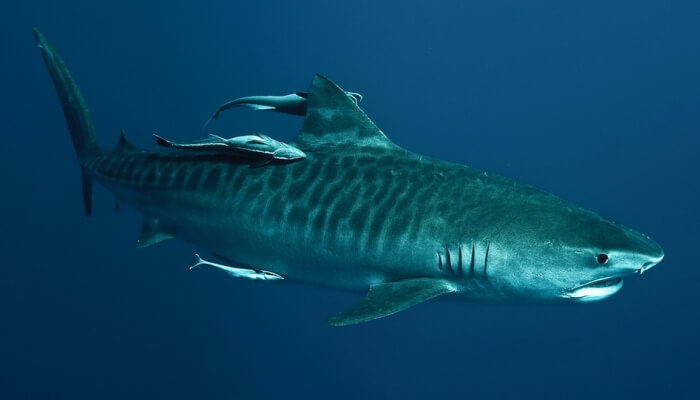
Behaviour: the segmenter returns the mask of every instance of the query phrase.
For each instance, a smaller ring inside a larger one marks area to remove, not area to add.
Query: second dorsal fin
[[[316,74],[312,80],[308,94],[308,101],[305,121],[301,131],[294,140],[293,144],[302,149],[312,149],[316,147],[327,145],[353,144],[359,146],[396,147],[358,106],[351,96],[326,77]]]
[[[133,150],[137,148],[131,144],[126,138],[126,136],[124,130],[121,130],[120,135],[120,137],[117,146],[117,150]]]

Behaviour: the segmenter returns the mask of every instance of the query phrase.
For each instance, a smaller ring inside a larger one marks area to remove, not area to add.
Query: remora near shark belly
[[[174,149],[152,152],[134,148],[123,139],[114,151],[99,149],[88,108],[68,69],[44,36],[35,28],[37,42],[61,101],[83,176],[83,196],[87,215],[91,210],[91,190],[94,180],[108,188],[120,202],[134,207],[144,214],[144,231],[139,243],[147,246],[173,237],[194,243],[233,265],[236,276],[259,277],[263,272],[294,280],[335,287],[369,290],[365,299],[330,319],[332,325],[348,325],[387,316],[437,296],[452,296],[474,301],[590,301],[604,299],[621,289],[623,277],[647,270],[662,260],[664,251],[647,236],[531,186],[468,167],[411,153],[390,141],[361,110],[354,99],[327,78],[316,74],[309,87],[303,128],[290,145],[306,153],[307,158],[294,163],[270,164],[258,169],[225,154]],[[208,263],[226,271],[225,265]]]

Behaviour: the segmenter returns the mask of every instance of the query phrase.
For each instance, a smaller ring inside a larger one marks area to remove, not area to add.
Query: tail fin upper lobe
[[[33,29],[37,43],[55,87],[65,115],[75,150],[80,160],[96,153],[100,152],[96,139],[95,129],[87,106],[82,94],[63,61],[46,38],[35,26]],[[85,168],[80,168],[84,178],[82,183],[83,197],[86,215],[90,216],[92,205],[92,180]]]

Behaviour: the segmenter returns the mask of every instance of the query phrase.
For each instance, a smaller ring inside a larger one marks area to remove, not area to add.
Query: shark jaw
[[[566,299],[570,299],[579,302],[592,302],[602,300],[618,292],[623,287],[623,280],[619,277],[608,277],[591,281],[575,287],[567,291],[561,296]]]

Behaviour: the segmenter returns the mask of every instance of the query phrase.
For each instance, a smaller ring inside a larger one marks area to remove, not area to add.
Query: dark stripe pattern
[[[455,204],[467,204],[475,199],[465,199],[465,182],[476,179],[477,171],[420,157],[401,149],[365,148],[349,147],[310,151],[306,160],[282,165],[271,165],[255,168],[225,157],[183,152],[155,153],[124,149],[109,153],[103,153],[84,161],[84,166],[99,180],[137,192],[161,195],[159,199],[182,198],[182,194],[199,199],[208,207],[213,207],[232,213],[248,223],[274,227],[332,251],[344,249],[372,254],[411,251],[418,239],[425,236],[442,240],[446,247],[432,250],[438,252],[438,267],[452,274],[486,275],[489,246],[482,261],[475,261],[478,255],[474,244],[450,243],[470,232],[465,215]]]

